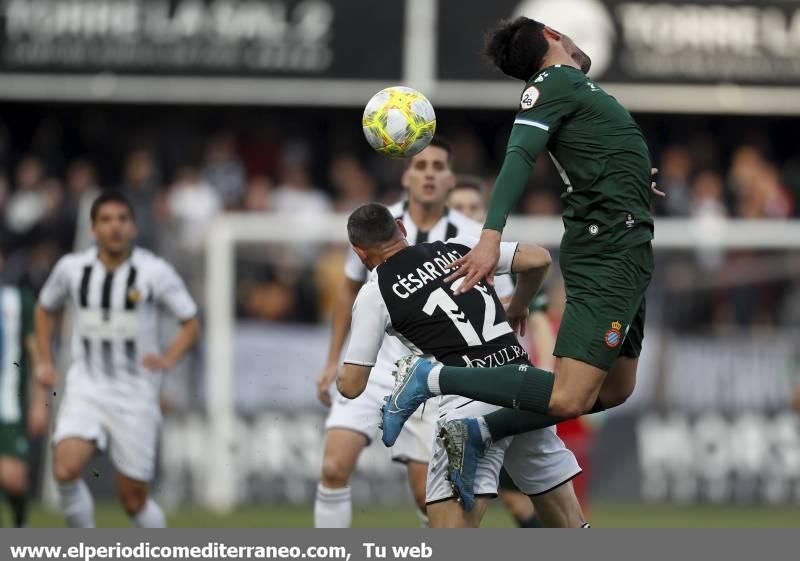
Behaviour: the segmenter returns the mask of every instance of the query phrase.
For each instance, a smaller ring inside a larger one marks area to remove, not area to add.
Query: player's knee
[[[81,469],[79,465],[63,460],[59,461],[55,461],[53,465],[53,475],[56,481],[61,484],[64,484],[72,482],[78,479],[81,474]]]
[[[626,383],[619,383],[603,388],[598,397],[599,400],[605,409],[618,406],[626,402],[628,398],[632,395],[636,382]]]
[[[122,507],[128,515],[132,516],[140,512],[145,506],[147,499],[147,490],[134,487],[132,488],[120,488],[119,493],[119,497]]]
[[[591,405],[586,397],[579,395],[570,395],[563,392],[559,393],[554,392],[551,398],[549,408],[549,413],[554,416],[569,419],[578,417],[589,411]]]
[[[3,479],[2,483],[2,487],[5,492],[10,495],[24,495],[27,491],[27,479],[25,473],[21,472],[22,473],[15,473]]]
[[[323,459],[322,474],[322,483],[325,487],[333,489],[347,486],[351,474],[349,466],[344,462],[335,457],[327,457]]]

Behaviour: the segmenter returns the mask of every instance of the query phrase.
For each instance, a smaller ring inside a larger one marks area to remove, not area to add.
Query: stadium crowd
[[[0,259],[4,280],[39,288],[59,255],[90,243],[86,205],[100,189],[121,188],[135,205],[142,246],[154,249],[172,261],[202,303],[205,237],[210,219],[224,211],[257,213],[288,212],[306,216],[333,211],[345,212],[368,200],[393,202],[402,196],[399,180],[404,164],[372,154],[360,137],[357,114],[290,111],[249,119],[246,110],[226,115],[224,128],[207,119],[207,111],[177,110],[173,112],[150,110],[143,117],[131,108],[74,111],[60,107],[31,123],[15,112],[0,127]],[[710,142],[712,128],[740,130],[726,121],[691,121],[668,125],[672,118],[645,116],[641,123],[651,142],[660,188],[669,194],[655,206],[658,215],[680,217],[794,218],[800,215],[800,154],[778,141],[784,135],[771,123],[760,123],[761,128],[741,127],[745,132],[723,135],[725,142]],[[275,248],[239,247],[237,306],[239,317],[315,323],[327,315],[341,271],[342,247]],[[502,157],[507,130],[503,112],[471,122],[463,112],[440,118],[441,130],[453,143],[455,170],[485,179],[488,189]],[[543,154],[535,170],[527,196],[516,211],[528,215],[558,215],[562,185],[554,167]],[[789,290],[771,288],[768,300],[744,306],[734,297],[731,305],[704,313],[721,321],[781,321],[773,299]],[[706,270],[723,271],[748,259],[747,255],[734,254],[706,261]],[[774,317],[761,317],[770,309]]]

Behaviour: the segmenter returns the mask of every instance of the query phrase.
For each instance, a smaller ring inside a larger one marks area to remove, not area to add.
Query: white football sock
[[[314,528],[350,528],[352,521],[352,510],[351,491],[349,486],[337,489],[332,489],[325,487],[320,483],[317,488],[314,510]]]
[[[426,513],[425,513],[417,506],[416,510],[417,516],[420,522],[420,528],[429,528],[430,526],[429,518]]]
[[[428,376],[427,380],[428,388],[431,393],[436,396],[441,395],[441,391],[439,383],[439,377],[443,364],[438,364],[431,370]]]
[[[78,479],[77,481],[58,485],[59,502],[62,513],[64,515],[67,525],[72,528],[94,528],[94,505],[92,496],[86,484],[82,479]]]
[[[477,419],[480,430],[481,437],[484,441],[489,443],[493,442],[492,436],[484,418],[485,417],[478,417]]]
[[[131,516],[134,526],[140,528],[166,528],[166,518],[161,508],[153,499],[148,497],[144,507],[137,513]]]

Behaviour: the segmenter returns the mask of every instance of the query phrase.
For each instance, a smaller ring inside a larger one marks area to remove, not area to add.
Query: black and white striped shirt
[[[193,318],[197,313],[197,308],[184,283],[170,264],[147,250],[135,248],[128,260],[110,272],[99,259],[97,248],[92,248],[86,251],[66,255],[58,262],[39,295],[39,304],[48,311],[57,311],[68,301],[72,302],[74,314],[72,353],[73,360],[82,364],[82,372],[91,384],[112,384],[117,390],[124,389],[141,390],[148,394],[157,390],[161,377],[141,366],[141,358],[147,353],[159,353],[159,329],[162,311],[167,311],[181,321]]]

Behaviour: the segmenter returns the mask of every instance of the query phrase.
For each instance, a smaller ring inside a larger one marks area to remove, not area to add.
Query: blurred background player
[[[359,291],[368,278],[369,272],[351,249],[345,268],[345,280],[341,286],[332,319],[332,331],[327,364],[318,380],[318,394],[321,402],[332,407],[327,420],[321,480],[317,490],[314,511],[314,527],[350,527],[352,506],[349,482],[361,452],[368,446],[377,432],[383,398],[391,392],[395,362],[410,352],[396,337],[386,335],[372,376],[365,392],[355,400],[348,400],[337,393],[331,400],[330,387],[339,369],[341,352],[349,331],[353,304]],[[451,148],[447,142],[437,138],[424,150],[409,160],[402,178],[402,185],[407,194],[406,200],[392,206],[390,210],[395,217],[402,219],[407,230],[409,243],[414,244],[429,241],[441,241],[463,234],[475,235],[480,233],[480,224],[447,207],[447,198],[456,181],[451,168]],[[425,484],[437,414],[435,406],[421,409],[413,416],[391,451],[392,460],[406,464],[411,488],[422,523],[427,524],[425,512]]]
[[[161,421],[159,394],[163,371],[172,368],[194,343],[198,334],[197,308],[181,279],[169,264],[149,251],[133,246],[137,231],[132,204],[121,193],[110,191],[97,196],[90,210],[92,230],[97,246],[79,253],[68,254],[59,261],[41,291],[35,314],[36,334],[41,360],[37,373],[38,381],[48,387],[54,387],[58,376],[50,349],[57,314],[68,300],[75,309],[72,348],[74,362],[67,374],[65,395],[56,419],[53,437],[53,466],[62,512],[69,527],[94,527],[94,504],[87,485],[81,478],[82,471],[96,451],[108,449],[116,474],[117,489],[123,508],[137,527],[166,527],[163,511],[149,496],[149,483],[155,471],[156,449]],[[159,350],[157,340],[162,308],[181,321],[181,328],[164,353]]]
[[[0,493],[4,494],[12,512],[14,527],[23,527],[27,526],[27,507],[30,476],[28,472],[29,437],[38,437],[45,434],[48,421],[46,391],[41,385],[31,382],[30,372],[36,367],[36,348],[33,333],[33,313],[34,299],[29,290],[0,284]]]
[[[542,368],[552,368],[554,360],[552,353],[555,343],[555,338],[563,309],[564,292],[562,284],[556,283],[546,292],[541,292],[531,303],[529,309],[531,313],[528,320],[528,332],[530,339],[529,352],[533,363]],[[574,453],[583,470],[582,474],[573,480],[575,492],[584,512],[588,516],[588,489],[589,469],[588,438],[590,434],[583,418],[579,418],[560,423],[557,427],[557,431],[567,447]],[[475,220],[481,222],[485,219],[487,190],[483,181],[477,177],[465,175],[459,175],[448,199],[448,205]],[[504,505],[520,527],[525,528],[542,527],[531,498],[519,490],[505,469],[500,472],[499,495]],[[504,275],[496,280],[503,281],[510,278]],[[509,298],[501,298],[505,305]]]

